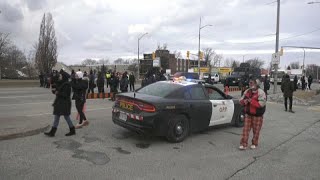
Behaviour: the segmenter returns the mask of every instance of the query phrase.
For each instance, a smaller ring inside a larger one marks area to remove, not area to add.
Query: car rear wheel
[[[173,142],[176,143],[181,142],[188,136],[189,132],[189,123],[188,119],[184,116],[183,115],[179,115],[179,116],[174,117],[171,121],[169,125],[168,131],[166,137],[169,142]]]
[[[244,120],[245,114],[243,109],[242,109],[239,114],[235,122],[235,126],[238,127],[243,127],[244,125]]]

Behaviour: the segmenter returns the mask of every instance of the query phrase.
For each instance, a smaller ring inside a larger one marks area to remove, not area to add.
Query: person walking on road
[[[266,95],[266,99],[267,98],[268,92],[267,92],[270,88],[270,82],[268,78],[268,75],[266,75],[264,81],[264,91]]]
[[[294,81],[294,90],[295,92],[298,88],[298,79],[297,75],[295,75],[294,79],[293,83]]]
[[[311,89],[311,85],[313,81],[313,77],[310,75],[309,74],[308,81],[308,85],[310,91]]]
[[[285,111],[288,111],[288,106],[287,102],[289,98],[289,112],[294,113],[294,111],[292,111],[292,106],[293,96],[294,86],[292,82],[291,83],[289,75],[286,74],[281,84],[281,90],[283,93],[284,99]]]
[[[112,93],[112,97],[111,100],[114,101],[115,99],[115,97],[118,92],[119,79],[118,78],[115,73],[113,73],[110,80],[110,92]]]
[[[302,86],[302,90],[305,90],[306,86],[305,76],[302,76],[301,79]]]
[[[75,77],[76,79],[77,80],[71,83],[71,85],[74,93],[72,98],[73,100],[74,98],[77,111],[79,113],[80,117],[79,123],[76,126],[77,129],[88,125],[89,123],[84,113],[83,108],[86,101],[86,92],[88,87],[88,83],[87,81],[82,79],[83,77],[83,73],[81,72],[77,72]]]
[[[69,133],[65,134],[65,136],[69,136],[74,135],[76,134],[74,125],[73,124],[70,118],[71,110],[71,86],[68,80],[69,76],[68,74],[62,71],[59,75],[59,80],[57,83],[57,87],[55,91],[54,92],[56,96],[56,97],[53,104],[53,108],[54,122],[52,127],[50,131],[49,132],[45,132],[44,134],[50,137],[56,136],[55,135],[56,131],[59,124],[60,116],[64,116],[64,119],[67,121],[70,131]]]
[[[248,144],[249,134],[252,128],[253,132],[253,135],[252,144],[249,148],[254,149],[258,146],[258,143],[260,132],[263,122],[263,116],[265,112],[266,108],[266,95],[262,89],[260,89],[260,82],[257,78],[256,80],[250,80],[249,83],[250,88],[246,90],[240,100],[240,104],[245,107],[244,108],[245,114],[243,131],[241,140],[239,148],[240,150],[244,150],[247,148]]]
[[[101,92],[103,97],[104,99],[105,97],[104,84],[105,78],[104,80],[104,76],[102,72],[98,72],[97,84],[98,90],[98,97],[100,97]]]
[[[129,77],[130,87],[130,91],[135,91],[135,86],[134,88],[135,81],[135,77],[132,71]]]
[[[107,89],[110,84],[111,77],[111,73],[109,70],[106,74],[107,87]]]
[[[40,72],[39,77],[40,83],[40,87],[43,87],[44,85],[44,76],[42,72]]]
[[[122,76],[120,83],[120,88],[121,92],[128,92],[128,88],[129,82],[128,77],[126,71]]]
[[[96,87],[95,81],[95,77],[92,70],[91,69],[89,76],[88,75],[89,81],[89,89],[88,93],[93,93],[91,94],[93,97],[94,92],[94,88]]]

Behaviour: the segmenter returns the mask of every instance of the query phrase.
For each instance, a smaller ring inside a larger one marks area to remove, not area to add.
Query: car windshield
[[[182,87],[181,85],[170,83],[160,82],[156,82],[158,83],[151,84],[137,91],[138,93],[145,94],[153,96],[161,97],[165,97],[169,95],[169,94]]]

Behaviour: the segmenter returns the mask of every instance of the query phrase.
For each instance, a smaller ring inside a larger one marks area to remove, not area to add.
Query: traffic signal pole
[[[279,33],[280,17],[280,0],[277,0],[277,18],[276,35],[276,40],[275,53],[278,53],[279,47]],[[274,88],[273,93],[275,94],[277,91],[278,76],[277,72],[278,74],[278,64],[274,64],[275,71],[274,76]]]

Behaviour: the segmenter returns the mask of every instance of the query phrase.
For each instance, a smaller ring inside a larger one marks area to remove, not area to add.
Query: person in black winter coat
[[[105,81],[103,73],[99,72],[98,73],[97,83],[98,91],[98,97],[100,97],[100,94],[103,93],[102,95],[104,99],[105,98],[104,83]]]
[[[135,80],[135,75],[134,77],[133,73],[132,71],[129,77],[130,89],[130,91],[135,91],[135,86],[134,88]]]
[[[125,72],[122,76],[120,83],[120,88],[121,92],[128,92],[128,89],[129,81],[126,73]]]
[[[309,74],[308,81],[308,85],[310,91],[311,89],[311,85],[313,81],[313,77],[310,75]]]
[[[112,99],[110,100],[114,101],[115,99],[115,95],[118,93],[119,79],[115,74],[116,73],[112,73],[112,75],[110,81],[110,89],[112,94],[113,92]]]
[[[78,124],[76,126],[77,129],[82,127],[88,125],[89,123],[83,111],[83,108],[86,101],[86,92],[88,87],[88,83],[87,81],[82,79],[83,77],[83,73],[79,71],[78,71],[75,76],[76,80],[75,81],[71,83],[72,88],[74,93],[72,98],[73,100],[74,98],[77,111],[78,112],[80,116],[80,120]]]
[[[94,89],[96,86],[95,81],[94,83],[95,79],[95,75],[94,75],[92,70],[91,69],[89,76],[88,75],[89,81],[89,92],[87,93],[94,93]]]
[[[295,92],[298,88],[298,79],[297,75],[295,75],[294,79],[293,83],[294,81],[294,90]]]
[[[69,82],[68,81],[69,75],[66,73],[62,71],[59,75],[59,80],[57,83],[57,87],[55,93],[56,97],[53,104],[53,108],[54,122],[50,132],[45,132],[44,134],[50,137],[56,136],[55,135],[56,131],[59,124],[60,116],[64,116],[64,118],[67,122],[70,129],[70,132],[65,135],[68,136],[75,135],[75,128],[70,118],[71,110],[71,86]]]

